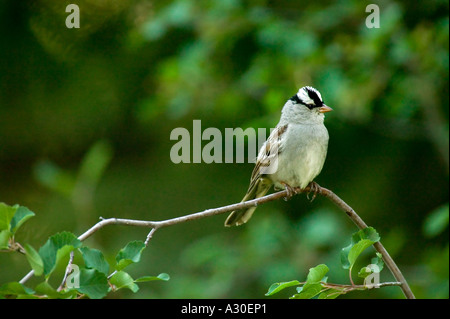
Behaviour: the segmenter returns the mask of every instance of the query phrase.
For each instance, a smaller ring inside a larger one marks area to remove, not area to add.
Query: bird
[[[241,202],[259,198],[265,195],[273,185],[275,190],[286,189],[288,198],[296,194],[295,188],[305,189],[309,185],[311,190],[317,191],[319,185],[314,182],[314,178],[318,176],[322,169],[326,158],[329,139],[329,135],[324,123],[324,113],[334,110],[325,104],[319,91],[311,86],[305,86],[300,88],[296,94],[286,101],[282,109],[279,122],[259,150],[247,192]],[[226,227],[243,225],[251,218],[256,208],[251,207],[231,212],[225,222]]]

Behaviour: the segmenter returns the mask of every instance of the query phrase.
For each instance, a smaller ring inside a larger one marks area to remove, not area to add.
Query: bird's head
[[[299,89],[297,93],[287,101],[283,110],[283,114],[286,120],[288,117],[290,121],[306,123],[310,122],[311,123],[323,121],[324,116],[323,113],[332,111],[332,108],[324,104],[321,94],[318,90],[310,86],[306,86]]]
[[[306,107],[310,110],[313,110],[320,113],[324,113],[332,111],[333,109],[324,104],[320,92],[315,88],[308,86],[306,86],[299,89],[298,93],[293,96],[290,100],[296,104],[300,104],[302,106]]]

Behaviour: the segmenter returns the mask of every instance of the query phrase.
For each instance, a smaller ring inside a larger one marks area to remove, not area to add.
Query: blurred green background
[[[0,201],[27,206],[37,215],[24,225],[16,240],[39,248],[51,234],[65,230],[80,234],[103,217],[161,220],[238,202],[246,192],[253,164],[173,164],[170,159],[170,131],[179,126],[192,131],[192,119],[201,119],[203,128],[268,128],[276,126],[282,105],[304,84],[319,88],[324,99],[335,111],[327,114],[326,123],[331,137],[326,165],[316,181],[339,195],[380,233],[382,243],[393,256],[418,298],[449,298],[448,194],[449,170],[449,1],[267,1],[215,0],[205,1],[71,0],[23,1],[7,0],[0,3]],[[122,290],[109,296],[117,298],[263,298],[271,283],[296,279],[304,281],[309,268],[325,262],[330,268],[329,282],[349,284],[347,272],[340,267],[339,250],[349,244],[351,234],[357,230],[350,220],[328,200],[318,197],[311,204],[303,194],[288,201],[275,201],[260,207],[248,225],[236,228],[223,228],[226,214],[158,230],[139,263],[130,267],[130,274],[136,277],[169,272],[171,281],[142,284],[137,294]],[[144,240],[149,229],[111,226],[98,232],[85,243],[104,252],[109,260],[130,240]],[[24,257],[14,252],[0,254],[0,283],[21,279],[30,269]],[[398,286],[352,293],[343,298],[403,298]],[[72,30],[65,27],[67,4],[76,3],[81,9],[81,28]],[[380,7],[380,28],[367,28],[365,7],[372,2]],[[387,268],[381,273],[381,281],[393,280]],[[373,249],[361,259],[361,267],[369,263]],[[275,296],[287,299],[295,290],[288,291]],[[56,287],[60,279],[53,275]]]

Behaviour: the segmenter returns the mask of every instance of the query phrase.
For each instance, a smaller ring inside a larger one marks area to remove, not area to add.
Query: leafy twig
[[[114,225],[122,225],[152,228],[147,237],[145,244],[147,245],[149,241],[157,230],[161,228],[171,226],[189,221],[200,219],[237,210],[259,205],[268,202],[284,198],[288,195],[286,189],[278,192],[267,195],[263,197],[239,203],[211,209],[183,216],[161,221],[149,221],[126,219],[113,218],[103,219],[77,238],[81,241],[83,241],[105,226]],[[296,193],[308,193],[312,191],[327,198],[344,211],[351,220],[356,224],[359,229],[364,229],[368,227],[364,221],[360,217],[352,208],[339,197],[330,190],[322,187],[316,184],[313,190],[309,187],[302,189],[296,189]],[[375,249],[381,254],[384,261],[397,281],[400,283],[400,287],[407,299],[411,299],[415,298],[408,284],[400,270],[380,241],[374,244]],[[21,279],[20,283],[24,283],[33,276],[34,272],[30,271],[25,277]]]
[[[369,289],[386,287],[393,286],[400,286],[403,284],[400,282],[385,282],[376,284],[364,285],[356,285],[352,283],[351,285],[345,284],[338,284],[325,282],[321,281],[320,283],[324,289],[320,291],[319,295],[320,294],[324,292],[332,289],[337,290],[333,293],[330,293],[328,296],[345,294],[356,290],[365,290]],[[301,285],[305,285],[307,283],[305,282],[300,282]]]
[[[384,261],[387,266],[396,280],[401,283],[400,289],[401,288],[406,298],[411,299],[415,299],[415,297],[402,273],[398,267],[395,262],[381,243],[380,240],[374,244],[375,249],[381,254]],[[318,193],[325,197],[329,199],[346,213],[351,220],[356,224],[359,229],[364,229],[368,227],[365,223],[360,217],[351,207],[335,194],[332,191],[322,187],[319,187]]]
[[[324,282],[320,282],[324,287],[329,288],[337,288],[355,290],[363,290],[368,289],[385,287],[392,286],[400,286],[403,284],[400,282],[387,282],[375,284],[367,285],[357,285],[337,284]]]

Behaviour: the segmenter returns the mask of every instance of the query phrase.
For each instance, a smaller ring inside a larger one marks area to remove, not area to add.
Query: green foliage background
[[[380,233],[383,244],[394,257],[418,298],[448,298],[449,248],[448,244],[449,102],[449,1],[245,1],[239,0],[167,1],[121,0],[21,1],[7,0],[0,3],[0,201],[27,206],[36,213],[15,240],[40,247],[50,235],[64,230],[79,234],[98,221],[99,216],[162,220],[240,201],[246,190],[253,164],[173,164],[170,160],[170,132],[177,127],[192,129],[192,119],[202,119],[202,128],[275,127],[283,103],[303,85],[318,87],[325,101],[336,110],[327,114],[326,122],[331,138],[327,162],[317,182],[338,194]],[[304,281],[309,268],[325,262],[330,267],[329,282],[348,283],[347,273],[340,268],[339,252],[348,242],[356,227],[326,199],[318,197],[312,204],[301,195],[288,202],[280,201],[261,206],[249,224],[239,228],[225,229],[223,215],[159,230],[132,271],[134,277],[165,272],[171,275],[171,281],[143,286],[136,295],[124,289],[111,296],[118,298],[263,298],[271,283],[294,280]],[[144,240],[148,230],[124,227],[110,227],[97,232],[87,243],[93,248],[101,249],[111,261],[119,249],[131,240]],[[21,279],[30,269],[22,255],[10,253],[0,255],[0,283]],[[357,298],[401,298],[400,288],[391,287],[348,295]],[[66,29],[67,4],[78,3],[81,11],[81,29]],[[380,6],[381,28],[367,29],[365,8],[370,2]],[[387,270],[382,272],[382,281],[392,280]]]

